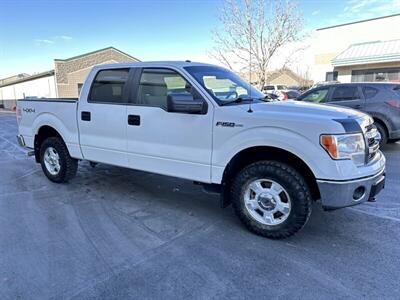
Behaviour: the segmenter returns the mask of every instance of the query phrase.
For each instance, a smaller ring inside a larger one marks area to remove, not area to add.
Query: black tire
[[[377,129],[381,136],[380,147],[381,147],[387,144],[388,140],[388,135],[385,127],[382,125],[378,123],[375,123],[375,125]]]
[[[395,143],[399,141],[400,141],[400,139],[390,139],[389,138],[388,143]]]
[[[75,176],[77,171],[78,165],[78,161],[70,157],[68,150],[63,140],[59,137],[49,137],[42,142],[40,149],[40,161],[42,169],[47,178],[53,182],[58,183],[62,183],[67,182]],[[47,168],[44,161],[44,155],[47,148],[53,147],[57,152],[59,156],[59,161],[60,169],[56,175],[51,174]]]
[[[310,216],[312,209],[312,198],[307,184],[303,177],[294,169],[288,165],[277,161],[260,161],[250,165],[241,170],[233,181],[231,192],[232,201],[235,212],[244,225],[251,231],[262,236],[273,239],[284,239],[294,234],[304,227]],[[291,204],[291,209],[286,220],[277,225],[269,225],[263,224],[252,217],[245,206],[244,197],[245,190],[249,183],[255,179],[270,179],[280,184],[286,191],[290,198]]]

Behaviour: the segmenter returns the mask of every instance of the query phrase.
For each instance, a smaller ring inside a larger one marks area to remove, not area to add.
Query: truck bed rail
[[[78,98],[39,98],[37,99],[19,99],[16,101],[23,101],[40,102],[74,102],[74,103],[78,101]]]

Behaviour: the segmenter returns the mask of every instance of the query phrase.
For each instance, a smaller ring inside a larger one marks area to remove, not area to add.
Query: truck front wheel
[[[261,161],[249,165],[239,172],[233,182],[232,186],[231,195],[234,209],[240,219],[248,229],[259,235],[269,238],[276,239],[282,239],[291,236],[301,229],[307,222],[311,213],[312,207],[312,200],[310,192],[306,182],[302,176],[294,169],[288,165],[277,161]]]
[[[63,140],[59,137],[50,137],[44,140],[40,148],[40,161],[42,169],[48,179],[52,181],[57,183],[61,183],[66,182],[71,179],[76,175],[78,164],[77,160],[70,157],[68,150]]]

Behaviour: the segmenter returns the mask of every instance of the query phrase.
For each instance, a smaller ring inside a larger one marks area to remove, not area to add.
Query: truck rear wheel
[[[68,150],[63,140],[59,137],[48,137],[42,144],[40,148],[40,161],[42,169],[48,179],[52,181],[57,183],[61,183],[66,182],[73,178],[76,174],[78,165],[78,161],[70,157]]]
[[[294,234],[302,228],[308,220],[312,210],[312,198],[308,187],[303,177],[294,169],[288,165],[275,161],[261,161],[252,164],[244,168],[236,177],[233,182],[231,193],[233,205],[235,212],[246,227],[253,232],[262,236],[273,239],[281,239],[286,238]]]

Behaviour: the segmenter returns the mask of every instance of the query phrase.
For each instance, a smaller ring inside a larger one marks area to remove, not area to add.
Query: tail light
[[[283,99],[281,100],[288,100],[288,98],[289,98],[287,93],[286,92],[282,92],[283,95]]]
[[[19,125],[22,118],[21,108],[18,108],[17,106],[16,111],[16,116],[17,122]]]
[[[400,100],[391,100],[384,102],[391,107],[395,108],[400,109]]]

